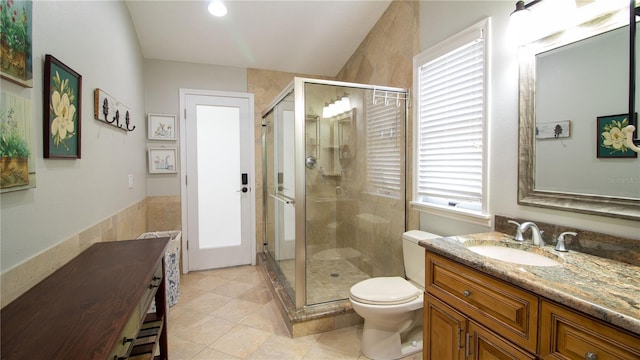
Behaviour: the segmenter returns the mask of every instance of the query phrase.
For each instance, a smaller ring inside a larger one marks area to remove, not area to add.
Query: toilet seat
[[[356,301],[367,304],[382,305],[392,305],[406,303],[416,299],[423,293],[413,285],[403,278],[399,277],[377,277],[365,280],[353,285],[350,289],[351,298]]]

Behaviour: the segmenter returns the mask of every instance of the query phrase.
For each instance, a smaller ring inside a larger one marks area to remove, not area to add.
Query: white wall
[[[12,267],[145,198],[147,190],[146,179],[145,129],[142,56],[126,6],[123,2],[105,1],[33,1],[33,89],[26,89],[2,80],[2,90],[31,99],[36,143],[35,149],[37,188],[29,190],[1,194],[1,259],[0,270],[4,271]],[[81,141],[82,145],[81,160],[44,159],[42,145],[43,67],[45,54],[51,54],[82,75]],[[137,127],[135,131],[126,133],[93,119],[93,92],[95,88],[101,88],[130,108],[132,113],[132,124]],[[134,174],[134,188],[128,189],[128,174]]]
[[[515,2],[507,1],[421,1],[420,6],[420,46],[421,52],[487,17],[491,17],[491,62],[490,99],[491,113],[489,121],[490,153],[490,198],[491,214],[514,217],[568,226],[637,239],[640,239],[637,221],[632,221],[517,205],[518,128],[518,73],[517,50],[507,44],[507,28],[509,16],[514,9]],[[420,218],[421,229],[446,235],[461,234],[485,230],[479,227],[451,220],[446,221],[447,226],[438,226],[444,222],[432,215],[422,214]]]
[[[145,60],[144,64],[145,78],[145,105],[147,113],[158,113],[175,115],[179,125],[179,88],[206,90],[238,92],[247,92],[247,70],[243,68],[175,62],[156,60]],[[149,196],[167,196],[180,194],[179,174],[162,174],[160,175],[149,175],[147,182]],[[179,141],[172,142],[164,141],[147,141],[147,146],[174,146],[179,148]],[[179,137],[179,128],[177,136]]]

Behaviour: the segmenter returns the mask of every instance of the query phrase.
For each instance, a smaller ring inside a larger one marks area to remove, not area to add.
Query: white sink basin
[[[472,252],[501,261],[524,265],[537,266],[555,266],[560,265],[560,263],[550,258],[531,252],[523,250],[500,246],[481,245],[477,246],[470,246],[466,248]]]

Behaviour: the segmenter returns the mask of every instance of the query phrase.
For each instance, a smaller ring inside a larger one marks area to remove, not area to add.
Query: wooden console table
[[[0,358],[13,360],[58,359],[167,359],[167,317],[164,257],[169,238],[160,238],[96,243],[5,307],[0,312]],[[156,312],[147,313],[155,297]]]

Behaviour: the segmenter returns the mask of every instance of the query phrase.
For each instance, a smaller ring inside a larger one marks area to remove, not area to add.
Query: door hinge
[[[189,249],[189,242],[187,239],[186,246],[188,252]]]
[[[186,174],[185,177],[185,186],[188,185],[188,178]]]
[[[184,117],[186,121],[187,118],[187,112],[185,107],[183,111],[184,111]]]
[[[458,349],[461,350],[463,348],[462,343],[462,336],[463,330],[464,329],[460,328],[458,330]]]

